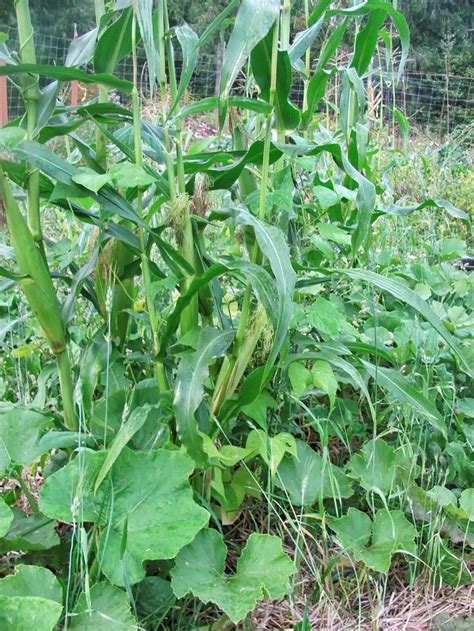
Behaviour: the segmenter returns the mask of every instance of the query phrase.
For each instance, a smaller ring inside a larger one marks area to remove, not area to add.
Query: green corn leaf
[[[207,524],[209,517],[208,512],[196,504],[188,480],[195,466],[190,457],[178,451],[158,450],[143,452],[130,450],[126,446],[115,461],[109,473],[95,495],[93,489],[99,472],[107,457],[107,451],[82,450],[78,457],[56,472],[49,476],[41,490],[39,502],[44,514],[67,523],[90,522],[106,526],[102,531],[97,554],[102,571],[114,585],[131,585],[143,579],[145,574],[142,564],[146,560],[173,559],[182,547],[192,541],[199,530]]]
[[[447,430],[446,423],[434,404],[424,396],[413,386],[409,382],[398,370],[375,366],[363,360],[362,362],[370,376],[379,384],[393,395],[398,400],[409,405],[412,410],[426,417],[433,426],[447,439]]]
[[[159,357],[164,358],[170,339],[179,326],[181,315],[196,294],[215,279],[225,274],[234,276],[246,285],[250,284],[254,290],[257,297],[264,307],[270,321],[276,327],[276,314],[278,307],[278,297],[271,277],[262,267],[243,260],[229,260],[224,262],[213,264],[198,277],[192,281],[186,293],[182,294],[176,303],[174,310],[167,318],[166,325],[161,337],[161,345]]]
[[[34,133],[35,137],[39,133],[42,128],[47,125],[55,109],[58,95],[60,87],[60,83],[58,81],[54,81],[40,91],[40,97],[37,106],[37,118]]]
[[[327,16],[337,15],[362,16],[368,13],[382,11],[391,18],[398,32],[401,41],[402,53],[398,71],[398,79],[401,76],[408,58],[410,43],[410,34],[408,25],[405,18],[400,12],[396,10],[392,4],[383,0],[366,0],[366,1],[347,9],[333,9],[328,11]],[[375,27],[375,21],[371,25]]]
[[[296,456],[285,456],[277,470],[275,484],[283,491],[283,495],[288,497],[292,504],[299,506],[307,506],[325,498],[347,498],[353,494],[350,479],[337,467],[330,462],[325,460],[303,441],[296,440]]]
[[[397,122],[400,132],[402,141],[403,151],[406,155],[408,153],[410,125],[408,120],[401,110],[395,107],[393,109],[393,113]]]
[[[224,54],[219,91],[221,98],[226,99],[235,79],[252,50],[268,33],[278,17],[280,9],[280,0],[242,0],[236,18],[234,28]]]
[[[104,582],[94,584],[87,594],[83,592],[79,597],[68,625],[70,629],[102,631],[109,631],[114,627],[123,631],[134,631],[138,628],[137,622],[131,612],[129,599],[126,591]]]
[[[176,96],[170,108],[169,115],[171,115],[179,103],[185,92],[188,86],[198,61],[198,49],[197,47],[198,37],[194,31],[186,23],[183,26],[175,27],[174,31],[181,47],[182,53],[183,65],[179,83]]]
[[[95,48],[93,61],[95,71],[99,73],[113,73],[116,68],[119,61],[131,53],[132,16],[132,8],[128,8],[120,14],[118,18],[101,31]],[[104,22],[108,19],[110,14],[103,17]],[[137,43],[141,39],[137,36]],[[141,36],[141,33],[137,34]]]
[[[118,90],[127,93],[131,93],[133,85],[130,81],[118,78],[110,74],[102,73],[98,73],[94,74],[85,72],[75,68],[42,64],[20,64],[12,65],[8,64],[0,67],[0,75],[12,75],[30,73],[66,82],[75,80],[87,84],[101,84]]]
[[[55,629],[62,612],[62,590],[59,582],[52,572],[42,567],[18,565],[15,573],[0,580],[0,623],[2,628],[24,630],[31,628],[37,631],[51,631]]]
[[[424,300],[416,293],[397,280],[388,278],[371,271],[353,269],[342,272],[352,278],[365,282],[370,283],[382,290],[386,291],[398,299],[410,306],[427,320],[431,325],[447,343],[458,358],[463,369],[469,376],[473,374],[472,367],[455,340],[438,317],[425,300]]]
[[[20,274],[29,277],[20,281],[24,293],[32,310],[36,316],[53,352],[58,353],[64,351],[66,344],[65,332],[61,318],[59,304],[46,262],[37,246],[12,194],[0,163],[0,199],[3,199],[8,227]]]
[[[308,25],[311,26],[317,23],[331,4],[332,0],[319,0],[316,4],[308,19]]]
[[[258,219],[243,208],[237,208],[235,214],[236,221],[244,225],[250,226],[254,229],[256,239],[263,254],[268,260],[275,278],[278,294],[278,310],[277,321],[272,348],[269,353],[262,381],[262,387],[265,385],[285,340],[293,311],[293,297],[296,281],[296,275],[291,264],[289,249],[282,231],[278,228]]]
[[[159,70],[158,47],[156,41],[153,20],[153,10],[154,0],[140,0],[136,5],[136,13],[142,41],[144,46],[147,60],[149,81],[150,85],[150,92],[153,96],[154,86],[158,76]]]
[[[226,7],[222,10],[205,30],[197,42],[196,46],[200,48],[204,46],[215,33],[220,30],[223,24],[227,18],[239,4],[240,0],[231,0]]]
[[[95,494],[106,477],[115,462],[124,448],[131,440],[136,433],[143,427],[149,416],[150,412],[154,413],[155,407],[148,405],[135,408],[120,428],[109,449],[104,462],[98,474],[94,487]]]
[[[235,107],[255,112],[261,114],[267,114],[271,113],[272,109],[270,105],[266,101],[259,99],[254,99],[242,96],[229,96],[227,100],[228,107]]]
[[[367,23],[365,27],[359,31],[356,37],[354,53],[350,66],[356,69],[358,76],[362,76],[368,69],[374,54],[379,36],[379,32],[385,20],[387,14],[385,10],[375,10],[369,14]]]
[[[300,119],[300,114],[298,108],[289,101],[289,95],[291,90],[292,80],[292,72],[290,59],[288,51],[284,50],[279,50],[277,56],[277,67],[276,90],[274,97],[274,104],[278,126],[283,129],[293,130],[299,125]],[[261,92],[261,98],[270,102],[271,66],[273,34],[273,28],[265,38],[260,41],[251,52],[251,62],[252,72]]]
[[[262,114],[269,114],[272,110],[271,106],[265,101],[258,99],[254,99],[242,96],[229,96],[226,101],[227,107],[234,107],[244,109]],[[173,120],[184,118],[205,112],[218,109],[219,105],[219,97],[208,97],[185,106],[179,110]]]
[[[57,181],[70,187],[73,192],[79,187],[73,182],[73,177],[80,174],[81,170],[55,155],[50,149],[38,143],[27,141],[18,144],[15,150],[16,154],[33,164],[50,177]],[[128,201],[120,195],[111,187],[106,185],[96,194],[91,191],[90,196],[101,205],[102,208],[112,215],[117,215],[132,222],[137,225],[147,228],[146,223],[141,219]]]
[[[397,215],[398,216],[406,216],[416,211],[425,209],[426,208],[438,208],[446,211],[447,214],[454,218],[459,219],[464,222],[467,226],[471,226],[471,218],[467,213],[460,209],[456,208],[453,204],[446,200],[438,199],[428,199],[421,203],[406,206],[402,206],[393,204],[383,209],[384,213]]]
[[[309,82],[307,91],[308,107],[303,116],[303,121],[306,126],[309,123],[316,108],[318,103],[324,95],[327,82],[332,73],[326,71],[327,65],[338,49],[343,39],[347,25],[347,20],[344,20],[332,33],[324,45],[322,50],[314,73]]]
[[[237,572],[231,576],[224,573],[227,548],[218,532],[211,529],[205,529],[200,532],[192,543],[181,551],[171,572],[173,591],[179,599],[190,592],[205,603],[212,602],[217,604],[236,625],[250,613],[258,602],[267,596],[273,599],[282,597],[287,593],[289,577],[297,571],[289,557],[284,554],[281,541],[279,537],[254,533],[250,535],[237,563]]]
[[[71,44],[70,44],[64,65],[67,67],[74,67],[81,66],[88,63],[93,57],[99,29],[95,28],[90,31],[72,40]]]
[[[305,68],[301,60],[301,58],[311,46],[320,33],[323,23],[323,19],[321,18],[307,29],[298,33],[288,51],[290,60],[292,67],[301,72],[305,72]]]
[[[230,345],[236,332],[232,330],[220,331],[208,327],[201,332],[199,337],[196,350],[182,357],[178,368],[174,401],[177,429],[181,440],[188,452],[198,464],[205,467],[207,459],[202,446],[202,438],[199,433],[197,422],[194,415],[204,396],[204,383],[209,375],[209,365],[214,358],[222,356]]]
[[[210,190],[217,190],[230,189],[240,176],[247,164],[261,165],[263,161],[264,149],[264,141],[254,141],[247,151],[225,152],[211,152],[203,154],[195,154],[187,155],[184,160],[185,172],[193,174],[198,172],[205,173],[208,177],[210,181]],[[282,155],[282,151],[271,143],[270,151],[269,164],[274,164]],[[234,157],[238,158],[236,162],[219,167],[213,168],[213,164],[222,162],[227,163]],[[191,179],[187,186],[188,190],[192,192],[194,179]]]

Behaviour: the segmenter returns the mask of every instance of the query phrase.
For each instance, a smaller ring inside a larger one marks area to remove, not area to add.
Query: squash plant
[[[0,270],[13,282],[18,283],[57,361],[62,408],[51,413],[18,405],[0,407],[0,474],[18,477],[20,467],[53,457],[31,518],[2,502],[0,520],[5,549],[35,552],[61,547],[53,525],[58,521],[68,525],[62,537],[69,551],[58,579],[44,568],[19,564],[15,574],[0,580],[0,617],[13,627],[50,629],[59,623],[93,627],[103,616],[126,628],[135,628],[136,600],[147,584],[172,599],[190,595],[218,606],[237,625],[261,599],[284,597],[296,567],[274,534],[251,533],[232,576],[225,572],[226,549],[221,528],[238,520],[247,496],[267,498],[277,487],[295,507],[315,505],[330,512],[329,527],[358,560],[378,571],[387,571],[394,551],[414,552],[414,529],[401,511],[378,510],[373,520],[353,508],[341,515],[342,499],[352,496],[355,483],[384,494],[404,477],[375,479],[368,474],[370,454],[353,461],[347,471],[329,462],[328,436],[321,432],[322,456],[288,431],[272,431],[266,413],[276,408],[275,392],[285,388],[300,398],[312,387],[327,395],[332,412],[338,385],[334,370],[345,372],[367,400],[376,437],[377,419],[366,382],[370,376],[417,407],[444,436],[447,428],[437,408],[392,368],[379,369],[333,340],[296,344],[289,334],[297,288],[349,278],[370,283],[408,305],[435,328],[465,372],[470,370],[462,349],[429,305],[401,282],[365,270],[374,220],[384,212],[397,212],[380,203],[381,186],[372,179],[364,81],[385,23],[392,21],[401,45],[400,73],[408,55],[409,35],[404,17],[386,0],[366,0],[350,8],[334,8],[329,0],[307,5],[305,29],[292,33],[292,3],[287,0],[233,0],[200,36],[186,25],[170,26],[166,0],[96,1],[97,28],[73,41],[64,66],[37,65],[27,0],[16,0],[20,46],[18,55],[3,46],[0,73],[20,79],[26,114],[0,131],[0,141],[6,150],[0,168],[1,193],[16,267]],[[94,240],[81,266],[71,262],[66,273],[56,274],[52,266],[41,210],[51,205],[75,221],[94,227]],[[202,47],[219,33],[226,42],[217,96],[189,102],[184,98]],[[348,269],[302,263],[301,248],[308,227],[316,222],[328,238],[347,246]],[[322,127],[318,108],[335,71],[343,78],[336,130]],[[185,141],[186,118],[215,112],[221,130],[207,143]],[[71,108],[57,100],[61,85],[72,80],[100,86],[98,98]],[[142,118],[137,47],[145,50],[150,92],[161,108],[154,122]],[[79,339],[70,327],[85,305],[96,312],[87,335]],[[353,53],[346,68],[335,67],[336,53],[354,30]],[[116,76],[118,62],[131,55],[134,71],[131,82]],[[304,83],[303,107],[291,101],[292,80],[298,75]],[[403,457],[370,441],[366,449],[379,449],[382,466]],[[232,90],[237,76],[244,67],[252,78],[245,93]],[[465,214],[441,200],[428,200],[427,205],[441,208],[466,222]],[[21,187],[27,191],[26,221],[14,194]],[[110,88],[120,92],[130,107],[116,104],[107,98]],[[389,522],[397,525],[392,540],[378,536]],[[176,73],[175,47],[181,48],[182,73]],[[59,154],[61,138],[68,144],[69,160]],[[356,546],[349,538],[354,527],[363,533]],[[223,291],[235,294],[231,310]],[[95,139],[85,132],[94,125]]]

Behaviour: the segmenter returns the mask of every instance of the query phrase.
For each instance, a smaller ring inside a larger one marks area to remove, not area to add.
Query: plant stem
[[[239,323],[234,343],[231,357],[222,364],[221,372],[218,378],[219,388],[216,388],[212,405],[212,409],[215,415],[230,394],[229,387],[231,383],[233,388],[237,387],[234,377],[238,357],[245,339],[251,315],[251,287],[247,286],[244,295]],[[262,176],[260,185],[259,206],[258,216],[260,220],[265,220],[269,173],[270,151],[272,128],[272,119],[276,88],[278,51],[279,21],[277,20],[274,27],[272,46],[270,91],[269,102],[272,107],[272,112],[267,117],[262,166]],[[252,262],[257,262],[261,252],[255,239],[251,257]],[[238,371],[242,371],[241,365]],[[255,344],[259,341],[257,337]]]
[[[311,66],[311,47],[308,47],[305,54],[305,78],[304,82],[303,105],[303,111],[306,111],[308,107],[308,94],[309,78]],[[308,28],[309,20],[309,0],[304,0],[305,24],[306,28]]]
[[[71,431],[76,431],[78,427],[77,418],[74,407],[74,391],[70,361],[67,348],[63,350],[63,351],[55,355],[58,370],[62,402],[64,418],[64,423],[67,429]]]
[[[174,167],[171,157],[171,140],[169,136],[167,120],[168,114],[166,105],[167,99],[168,75],[169,77],[169,88],[171,101],[174,102],[177,94],[177,85],[173,47],[170,39],[165,38],[165,33],[169,31],[169,21],[167,0],[159,0],[159,12],[158,31],[160,58],[160,90],[163,113],[163,127],[167,157],[167,164],[169,180],[173,179],[173,187],[170,181],[170,190],[172,203],[176,204],[177,199]],[[194,270],[196,268],[195,250],[192,221],[189,212],[189,204],[186,204],[180,244],[180,252]],[[177,121],[175,131],[175,149],[176,153],[177,189],[180,195],[186,196],[184,165],[180,139],[181,131],[181,123]],[[192,299],[189,305],[183,310],[180,323],[181,334],[184,335],[198,325],[198,297],[196,294]],[[194,274],[185,275],[182,292],[186,293],[194,278]]]
[[[21,489],[27,500],[33,513],[35,514],[39,513],[39,510],[37,502],[33,496],[28,486],[24,480],[23,480],[21,472],[19,472],[16,478],[20,485]]]
[[[21,63],[36,64],[36,58],[34,42],[34,33],[30,15],[28,0],[15,0],[15,4],[20,50]],[[27,217],[28,225],[34,240],[42,250],[42,235],[40,211],[40,174],[38,168],[30,166],[27,181]],[[28,140],[34,140],[37,119],[38,100],[40,96],[39,85],[39,79],[37,75],[26,74],[22,76],[22,93],[26,110],[26,131]]]
[[[145,291],[146,304],[152,332],[153,344],[153,354],[156,359],[160,349],[159,332],[158,334],[160,317],[155,305],[154,300],[151,275],[149,261],[146,251],[146,247],[144,229],[140,226],[139,231],[139,235],[141,250],[141,261]],[[140,100],[137,87],[138,81],[137,47],[136,42],[136,6],[137,0],[133,0],[132,45],[133,80],[132,105],[135,162],[140,168],[143,164],[140,112]],[[155,375],[161,391],[168,390],[168,384],[163,364],[159,361],[155,359],[154,363]],[[143,203],[141,190],[137,189],[137,210],[139,215],[143,216]]]
[[[96,130],[96,160],[105,171],[107,168],[107,139],[104,133],[98,128]],[[96,26],[100,28],[100,23],[101,19],[105,13],[105,5],[104,0],[95,0],[95,8]],[[106,103],[108,100],[108,90],[106,86],[100,84],[99,88],[98,103]]]

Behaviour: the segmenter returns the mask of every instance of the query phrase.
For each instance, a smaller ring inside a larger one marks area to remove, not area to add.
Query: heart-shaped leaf
[[[62,590],[58,580],[48,569],[34,566],[19,565],[15,573],[0,580],[0,627],[4,629],[15,629],[19,631],[30,629],[37,631],[50,631],[55,628],[62,611]]]
[[[393,554],[397,552],[403,552],[414,554],[416,550],[414,539],[416,535],[416,529],[405,517],[401,510],[390,511],[383,509],[378,510],[373,523],[368,515],[355,508],[349,508],[347,515],[340,518],[328,520],[329,525],[336,533],[338,539],[344,548],[352,553],[355,559],[363,562],[369,567],[377,571],[385,573],[389,570]],[[367,545],[371,538],[371,546]]]
[[[95,452],[84,449],[74,460],[47,479],[40,493],[40,506],[46,515],[68,523],[83,522],[92,522],[104,527],[98,554],[103,572],[114,584],[122,585],[126,582],[133,584],[141,580],[145,574],[141,563],[146,560],[173,558],[182,547],[190,542],[199,530],[206,525],[209,515],[205,510],[194,503],[188,479],[194,468],[191,458],[181,452],[162,450],[138,453],[125,447],[95,495],[93,490],[96,478],[107,457],[107,451]]]
[[[205,529],[200,532],[192,543],[184,548],[177,557],[175,566],[172,570],[172,587],[176,595],[180,598],[191,592],[205,603],[212,602],[218,605],[230,618],[236,624],[255,608],[256,603],[267,595],[271,598],[281,598],[287,593],[289,577],[297,571],[294,564],[283,552],[280,538],[269,535],[253,534],[248,538],[247,543],[238,561],[236,574],[229,576],[224,573],[227,548],[218,532],[212,529]]]

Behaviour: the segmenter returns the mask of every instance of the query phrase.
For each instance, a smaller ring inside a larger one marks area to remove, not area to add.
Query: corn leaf
[[[280,0],[242,0],[236,18],[234,28],[224,54],[219,91],[221,98],[226,98],[235,79],[252,50],[267,34],[278,17],[280,9]]]

